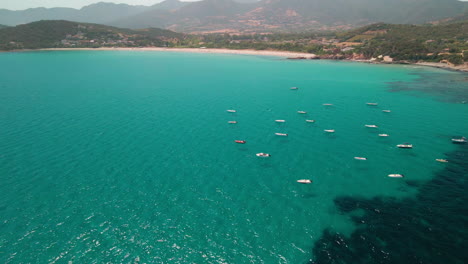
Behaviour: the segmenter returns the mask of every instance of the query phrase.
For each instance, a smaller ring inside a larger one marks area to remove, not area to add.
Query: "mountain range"
[[[338,29],[349,28],[378,22],[408,24],[418,24],[441,20],[462,15],[468,8],[468,3],[455,0],[260,0],[204,0],[197,2],[182,2],[178,0],[167,0],[151,6],[134,6],[125,4],[97,3],[79,9],[67,8],[34,8],[25,10],[15,11],[0,9],[0,24],[12,26],[42,20],[56,20],[63,19],[80,22],[95,23],[134,29],[138,28],[159,27],[181,32],[245,32],[298,31],[324,29]]]

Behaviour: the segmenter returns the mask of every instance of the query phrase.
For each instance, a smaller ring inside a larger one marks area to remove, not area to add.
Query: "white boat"
[[[366,103],[367,105],[372,106],[376,106],[379,104],[377,103]]]
[[[237,124],[237,121],[228,121],[229,124]]]
[[[275,133],[275,135],[279,136],[283,136],[287,137],[288,135],[289,134],[281,133]]]
[[[460,137],[462,138],[452,138],[452,143],[458,144],[462,144],[467,143],[467,139],[464,137]]]
[[[354,159],[359,160],[367,160],[367,158],[363,157],[354,157]]]
[[[373,128],[378,128],[378,126],[374,125],[365,125],[366,127]]]
[[[297,111],[297,113],[302,114],[306,114],[308,112],[304,111]]]
[[[234,113],[236,113],[236,110],[227,110],[227,112]]]
[[[296,87],[291,87],[290,90],[298,90],[300,88]]]
[[[275,120],[275,122],[279,123],[283,123],[287,121],[283,120]]]
[[[400,148],[405,148],[409,149],[413,148],[413,145],[408,143],[403,143],[405,144],[398,144],[397,147]]]
[[[402,178],[405,176],[401,174],[389,174],[388,177],[397,178]]]
[[[389,113],[392,111],[390,110],[382,110],[382,112]]]
[[[436,159],[436,161],[444,163],[448,163],[448,160],[444,159]]]
[[[309,179],[301,179],[296,181],[299,183],[304,184],[310,184],[313,182]]]
[[[306,120],[306,122],[310,123],[314,123],[316,121],[314,120]]]
[[[323,104],[323,106],[333,106],[333,104],[328,103],[324,103],[326,104]]]
[[[324,130],[325,132],[329,133],[333,133],[336,131],[334,130]]]
[[[259,157],[271,157],[271,155],[267,153],[257,153],[256,156]]]
[[[387,134],[380,134],[377,136],[382,137],[389,137],[389,135]]]

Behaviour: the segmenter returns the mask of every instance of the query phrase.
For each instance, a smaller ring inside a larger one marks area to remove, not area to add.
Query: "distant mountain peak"
[[[184,2],[177,0],[166,0],[151,6],[151,9],[166,10],[175,10],[180,8],[190,3],[188,2]]]
[[[98,2],[82,7],[81,9],[97,8],[114,7],[135,7],[137,6],[129,5],[124,3],[120,3],[104,2]],[[144,7],[140,5],[139,7]]]

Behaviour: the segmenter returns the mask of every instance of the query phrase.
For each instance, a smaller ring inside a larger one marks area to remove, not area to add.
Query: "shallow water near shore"
[[[400,200],[417,198],[424,184],[430,182],[449,165],[434,161],[460,149],[449,141],[453,136],[468,135],[468,105],[461,103],[468,93],[463,74],[438,69],[325,61],[290,61],[278,58],[235,55],[110,51],[0,53],[0,150],[0,262],[5,263],[103,263],[126,263],[138,260],[142,263],[306,263],[320,257],[321,263],[326,261],[316,243],[336,241],[324,231],[350,237],[360,226],[353,220],[366,212],[343,210],[343,198],[362,200],[382,197]],[[397,149],[396,144],[411,142],[415,149]],[[450,180],[437,195],[451,193]],[[403,173],[406,178],[399,179],[386,177],[392,173]],[[295,182],[299,179],[311,179],[313,183],[305,186]],[[265,159],[254,156],[261,151],[273,156]],[[235,144],[233,140],[247,140],[245,145]],[[325,129],[336,129],[334,134],[323,133]],[[355,156],[367,157],[367,161],[354,160]],[[368,106],[365,102],[377,102],[379,106]],[[366,128],[365,124],[375,124],[379,128]],[[286,123],[274,123],[275,119],[285,119]],[[278,133],[288,133],[288,137],[274,136]],[[378,137],[380,133],[390,134],[388,138]],[[227,113],[226,109],[236,109],[237,113]],[[290,90],[291,85],[299,87],[297,91]],[[299,110],[307,111],[306,115],[297,114]],[[227,124],[234,119],[238,124]]]

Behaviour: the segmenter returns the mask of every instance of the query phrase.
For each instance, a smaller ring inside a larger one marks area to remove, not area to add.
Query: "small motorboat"
[[[448,163],[448,160],[444,159],[436,159],[436,161],[443,163]]]
[[[323,104],[323,106],[333,106],[333,104],[328,103],[324,103],[326,104]]]
[[[306,122],[310,123],[314,123],[316,121],[314,120],[306,120]]]
[[[296,87],[291,87],[290,90],[298,90],[300,88]]]
[[[244,140],[235,140],[235,143],[241,144],[245,144],[247,142]]]
[[[275,120],[275,122],[279,123],[283,123],[287,121],[283,120]]]
[[[304,111],[297,111],[297,113],[302,114],[306,114],[308,112]]]
[[[382,137],[389,137],[389,135],[387,134],[380,134],[377,136]]]
[[[464,137],[460,137],[462,138],[452,138],[452,143],[457,144],[462,144],[467,143],[467,139]]]
[[[232,113],[236,113],[236,110],[227,110],[227,112]]]
[[[237,124],[237,121],[228,121],[229,124]]]
[[[275,133],[275,135],[280,136],[282,136],[287,137],[288,135],[289,134],[281,133]]]
[[[390,110],[382,110],[382,112],[389,113],[392,111]]]
[[[299,183],[304,184],[310,184],[313,182],[309,179],[301,179],[296,181]]]
[[[325,132],[329,133],[333,133],[336,131],[334,130],[330,129],[332,130],[324,130]]]
[[[366,103],[367,105],[372,106],[376,106],[379,104],[377,103]]]
[[[267,153],[257,153],[256,156],[259,157],[271,157],[271,155]]]
[[[389,174],[388,177],[397,178],[402,178],[405,176],[401,174]]]
[[[367,160],[367,158],[363,157],[354,157],[354,159],[359,160]]]
[[[378,128],[378,126],[374,125],[365,125],[365,127],[372,128]]]
[[[400,148],[405,148],[409,149],[413,148],[413,145],[408,143],[403,143],[405,144],[398,144],[397,147]]]

